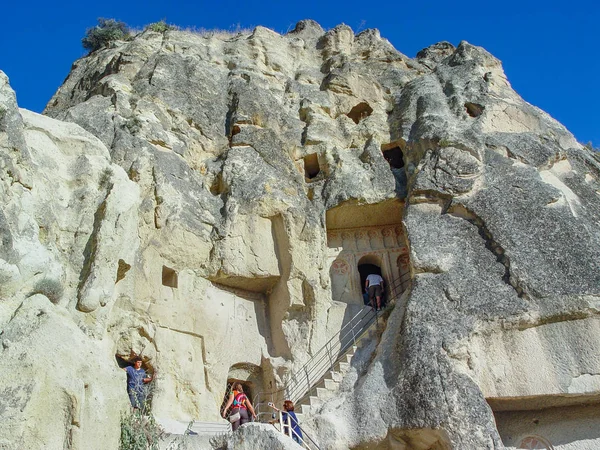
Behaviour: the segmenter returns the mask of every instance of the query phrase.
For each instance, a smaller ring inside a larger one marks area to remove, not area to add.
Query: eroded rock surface
[[[344,24],[326,32],[313,21],[302,21],[286,36],[258,26],[251,34],[227,35],[145,31],[129,42],[118,42],[78,60],[42,116],[19,109],[6,77],[0,73],[0,321],[2,397],[12,399],[0,412],[0,444],[12,448],[42,442],[65,443],[67,448],[116,448],[121,414],[127,411],[124,376],[115,359],[139,353],[156,376],[152,408],[157,419],[218,421],[228,381],[243,380],[254,393],[282,389],[287,375],[303,364],[362,307],[360,264],[378,264],[388,281],[410,271],[412,289],[398,299],[373,358],[361,364],[337,396],[304,422],[323,448],[496,449],[536,434],[533,426],[507,438],[516,421],[509,411],[585,407],[598,401],[600,365],[598,315],[600,300],[600,162],[564,128],[542,111],[526,103],[511,88],[497,59],[473,44],[438,43],[410,59],[397,51],[373,29],[356,35]],[[271,440],[268,448],[287,448],[288,443],[258,427],[250,427],[228,442],[232,449]]]

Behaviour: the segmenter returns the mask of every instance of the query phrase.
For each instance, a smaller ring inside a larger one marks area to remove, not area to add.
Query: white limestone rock
[[[0,73],[0,348],[0,373],[8,374],[16,407],[0,411],[3,444],[34,446],[40,441],[68,443],[69,448],[105,448],[117,444],[120,412],[127,408],[124,379],[115,359],[141,353],[147,368],[156,373],[152,413],[164,421],[218,421],[229,380],[241,380],[254,393],[283,389],[288,374],[304,364],[360,307],[362,286],[356,265],[371,261],[380,264],[388,280],[408,271],[414,276],[411,291],[399,299],[372,360],[351,371],[342,391],[306,421],[322,448],[424,448],[493,449],[515,444],[508,431],[518,428],[508,410],[523,407],[524,399],[535,398],[533,407],[583,408],[572,413],[583,417],[598,395],[596,340],[600,292],[600,163],[551,117],[523,101],[511,88],[497,58],[469,43],[433,45],[411,60],[394,49],[375,29],[355,35],[345,24],[326,32],[313,21],[302,21],[286,36],[259,26],[250,33],[145,32],[81,58],[45,110],[47,118],[19,109],[5,74]],[[287,448],[286,439],[260,426],[246,426],[228,440],[231,448]],[[31,370],[48,379],[54,391],[28,389]],[[541,367],[543,377],[510,377],[511,372]],[[572,360],[564,357],[565,334],[583,338],[567,341]],[[48,424],[35,430],[22,424],[23,420]],[[341,286],[348,291],[334,299],[331,291]],[[18,364],[20,353],[30,365]],[[55,402],[62,414],[52,415]]]
[[[43,295],[38,294],[27,298],[2,332],[2,363],[0,369],[2,384],[0,391],[3,400],[2,415],[0,426],[0,447],[8,449],[35,448],[83,448],[90,445],[95,448],[118,448],[121,415],[128,411],[128,400],[116,386],[125,382],[125,374],[114,366],[111,341],[107,340],[97,341],[89,338],[78,328],[65,308],[53,304]]]

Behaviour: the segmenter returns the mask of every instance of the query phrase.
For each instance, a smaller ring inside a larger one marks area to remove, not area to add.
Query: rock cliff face
[[[0,72],[0,399],[0,448],[118,448],[120,416],[128,410],[124,375],[116,363],[136,352],[156,374],[152,408],[158,419],[218,421],[228,381],[241,379],[254,393],[282,388],[286,375],[301,365],[360,308],[363,268],[376,265],[389,281],[409,271],[412,287],[398,300],[371,361],[344,384],[345,389],[306,422],[324,449],[515,449],[538,435],[570,449],[599,443],[599,433],[570,426],[561,412],[570,411],[577,423],[598,423],[600,416],[586,405],[598,402],[600,387],[600,163],[566,129],[542,111],[524,102],[511,88],[497,59],[469,43],[432,45],[410,60],[372,29],[356,35],[344,24],[326,32],[313,21],[302,21],[286,36],[258,26],[251,34],[223,35],[149,31],[78,60],[42,116],[18,108],[7,78]],[[539,417],[527,426],[523,414]],[[259,427],[248,435],[260,440]]]

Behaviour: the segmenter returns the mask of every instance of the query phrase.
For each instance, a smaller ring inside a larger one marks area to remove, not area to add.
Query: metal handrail
[[[259,397],[266,397],[273,402],[277,396],[285,391],[285,397],[295,402],[304,398],[310,394],[326,372],[328,367],[332,370],[350,346],[355,344],[358,339],[362,336],[379,317],[379,312],[372,308],[363,308],[356,314],[334,335],[299,369],[293,372],[287,379],[284,387],[278,390],[270,392],[260,392],[255,395],[253,402],[259,416],[266,414],[257,411],[266,404],[266,400],[259,401]],[[390,300],[397,298],[409,287],[412,278],[409,271],[403,275],[391,281],[385,289],[389,294]]]
[[[293,401],[297,400],[298,391],[302,388],[305,380],[307,385],[306,389],[309,390],[313,382],[318,381],[322,375],[326,372],[328,367],[332,370],[339,358],[349,347],[355,343],[357,339],[378,317],[377,311],[370,308],[364,308],[352,318],[350,322],[344,327],[319,350],[312,357],[303,367],[291,375],[289,380],[293,382],[293,387],[286,386],[286,397]],[[357,328],[359,324],[363,324],[358,330]]]
[[[359,322],[373,310],[369,309],[365,314],[365,309],[362,309],[345,325],[320,349],[313,355],[311,359],[304,364],[297,372],[306,371],[307,366],[311,363],[312,359],[315,359],[317,355],[329,347],[328,346],[350,326],[351,331],[356,325],[354,321],[359,317]]]
[[[278,423],[280,427],[278,431],[285,435],[289,436],[291,439],[294,435],[300,442],[300,445],[304,446],[310,450],[320,450],[320,448],[314,440],[300,425],[296,420],[295,425],[302,431],[300,436],[294,429],[291,422],[291,415],[288,414],[286,423],[284,423],[283,418],[283,412],[278,410]],[[287,427],[288,433],[286,433],[285,427]]]

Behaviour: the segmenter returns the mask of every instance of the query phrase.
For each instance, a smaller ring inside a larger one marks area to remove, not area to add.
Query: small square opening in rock
[[[303,158],[304,164],[305,177],[310,180],[314,179],[320,172],[320,167],[318,159],[318,155],[315,153],[307,155]]]
[[[383,150],[384,157],[389,164],[391,168],[398,169],[403,168],[405,164],[402,151],[400,147],[394,147],[390,149]]]
[[[168,287],[177,288],[178,286],[178,276],[176,271],[166,266],[163,266],[162,273],[162,283],[163,285]]]

